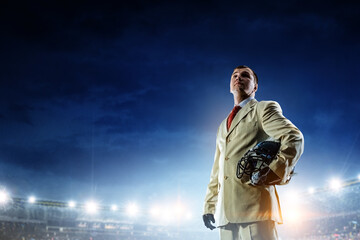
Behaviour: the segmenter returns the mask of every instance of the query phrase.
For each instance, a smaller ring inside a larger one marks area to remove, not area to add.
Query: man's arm
[[[218,182],[219,162],[220,152],[218,147],[216,144],[216,150],[215,154],[214,161],[210,178],[210,181],[208,185],[205,200],[203,217],[203,221],[206,227],[212,230],[216,228],[210,222],[215,223],[214,215],[215,211],[215,207],[218,199]]]
[[[272,162],[269,167],[281,180],[280,184],[285,184],[289,178],[290,174],[299,158],[303,152],[304,145],[303,136],[299,129],[283,116],[281,108],[277,102],[271,101],[261,102],[259,107],[260,117],[262,126],[267,135],[277,140],[280,140],[281,146],[276,158]]]
[[[219,163],[220,151],[217,145],[216,148],[213,165],[210,178],[210,181],[208,185],[205,199],[204,210],[204,214],[214,214],[215,212],[215,206],[217,202],[218,196],[218,179]]]

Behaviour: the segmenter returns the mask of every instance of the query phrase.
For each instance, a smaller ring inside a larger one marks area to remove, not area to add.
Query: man
[[[301,132],[287,119],[283,115],[279,104],[273,101],[264,101],[258,102],[255,98],[255,94],[258,88],[258,78],[254,71],[245,65],[234,68],[230,83],[230,91],[233,95],[235,107],[228,117],[221,123],[218,129],[216,143],[216,149],[212,171],[206,194],[203,219],[206,227],[214,229],[213,223],[220,228],[220,240],[274,240],[278,239],[275,223],[282,223],[282,219],[278,195],[274,185],[261,184],[250,176],[244,175],[240,180],[236,176],[237,163],[246,152],[258,143],[270,138],[280,142],[280,148],[278,154],[269,166],[269,171],[262,172],[261,179],[272,178],[272,182],[279,184],[287,183],[296,163],[303,151],[303,137]]]

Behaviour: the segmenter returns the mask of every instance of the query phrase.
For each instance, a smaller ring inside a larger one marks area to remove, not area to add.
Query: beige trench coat
[[[258,143],[269,138],[280,141],[281,145],[280,150],[277,156],[270,166],[271,170],[277,174],[282,180],[284,184],[303,151],[303,134],[291,122],[282,115],[282,111],[278,103],[271,101],[265,101],[257,102],[254,98],[244,106],[237,114],[233,120],[231,127],[228,132],[226,126],[227,118],[220,124],[217,135],[216,144],[216,149],[212,171],[205,198],[204,214],[210,213],[215,214],[216,225],[221,226],[225,225],[229,222],[234,223],[242,223],[267,220],[272,220],[282,224],[282,217],[278,195],[275,186],[254,186],[250,185],[250,178],[246,176],[242,179],[237,179],[236,174],[236,167],[239,160],[247,151]]]

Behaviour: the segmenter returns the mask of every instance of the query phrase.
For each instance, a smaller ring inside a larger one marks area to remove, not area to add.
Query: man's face
[[[256,85],[254,75],[251,69],[247,68],[242,68],[240,69],[234,69],[234,71],[231,77],[230,86],[230,92],[234,94],[235,93],[240,94],[244,96],[249,96],[256,92],[257,88],[257,83]]]

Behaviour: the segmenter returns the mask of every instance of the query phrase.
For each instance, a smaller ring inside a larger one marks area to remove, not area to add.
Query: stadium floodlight
[[[72,208],[76,207],[76,202],[72,201],[69,201],[68,204],[69,207]]]
[[[159,219],[163,222],[168,223],[172,221],[173,220],[175,220],[175,218],[173,218],[173,209],[169,208],[171,207],[167,207],[165,208],[164,208],[161,214],[161,219]]]
[[[32,204],[36,202],[36,198],[34,196],[30,196],[28,199],[28,202]]]
[[[112,212],[113,211],[117,211],[118,209],[117,205],[113,204],[111,207]]]
[[[139,210],[137,205],[135,203],[132,203],[128,204],[128,205],[126,209],[127,214],[131,217],[135,217],[138,213],[138,209]]]
[[[160,209],[156,206],[152,207],[150,210],[150,214],[154,217],[158,217],[160,214]]]
[[[98,210],[98,204],[96,202],[92,201],[88,201],[85,205],[86,212],[90,214],[93,214],[97,212]]]
[[[330,183],[330,188],[336,191],[340,189],[342,187],[342,183],[339,179],[335,178],[331,180]]]
[[[185,210],[183,205],[179,202],[174,206],[173,210],[175,214],[176,219],[177,218],[181,218],[184,212],[184,210]]]
[[[316,190],[312,187],[311,186],[308,190],[309,195],[310,194],[313,194],[315,191]]]
[[[6,204],[9,200],[10,198],[8,193],[4,190],[0,190],[0,204]]]

